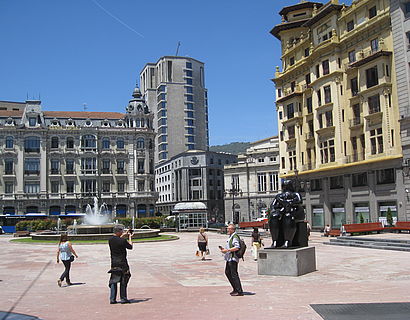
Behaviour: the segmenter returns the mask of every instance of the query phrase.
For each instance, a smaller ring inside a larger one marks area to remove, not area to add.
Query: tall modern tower
[[[208,112],[207,91],[205,87],[204,64],[194,58],[174,56],[163,56],[155,63],[147,63],[140,74],[141,90],[149,107],[154,113],[154,127],[157,132],[155,143],[155,162],[157,163],[165,161],[187,150],[208,150],[209,141],[208,132]]]

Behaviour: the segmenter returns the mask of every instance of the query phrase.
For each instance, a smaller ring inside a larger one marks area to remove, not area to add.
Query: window
[[[279,98],[282,97],[282,91],[279,87],[279,89],[277,89],[277,94]]]
[[[94,135],[85,135],[83,136],[82,137],[81,144],[82,148],[96,148],[96,139]]]
[[[186,62],[186,68],[188,69],[192,69],[192,63],[190,62]]]
[[[266,174],[264,173],[259,173],[257,174],[258,182],[258,192],[265,192],[266,190]]]
[[[322,190],[322,180],[320,179],[314,179],[310,181],[311,192],[312,191],[318,191]]]
[[[123,160],[117,160],[117,174],[124,174],[125,172],[125,161]]]
[[[111,172],[111,161],[108,159],[103,159],[102,162],[102,174],[110,174]]]
[[[186,93],[192,94],[193,92],[193,87],[185,87],[186,91]]]
[[[74,160],[72,159],[67,159],[66,162],[66,174],[74,174]]]
[[[4,174],[8,175],[13,174],[13,168],[14,164],[13,159],[5,159],[5,169]]]
[[[323,164],[336,161],[335,160],[335,155],[334,144],[334,140],[332,139],[330,140],[321,142],[320,144],[320,148],[321,162]]]
[[[59,146],[59,138],[57,137],[52,137],[51,140],[51,148],[58,148]]]
[[[290,57],[289,62],[290,66],[294,65],[295,63],[295,58],[294,57]]]
[[[117,141],[117,149],[124,149],[125,147],[125,143],[123,138],[118,138]]]
[[[306,84],[309,85],[311,82],[311,77],[310,73],[305,75]]]
[[[372,154],[374,154],[383,153],[384,149],[383,142],[383,135],[382,128],[380,128],[371,130],[370,131],[371,153]]]
[[[38,137],[27,137],[25,140],[25,152],[40,152],[40,138]]]
[[[90,195],[95,195],[97,189],[96,188],[96,180],[92,179],[88,179],[86,180],[82,180],[81,183],[81,192]]]
[[[326,111],[325,114],[326,123],[326,127],[330,127],[333,126],[333,122],[332,111]]]
[[[194,118],[194,114],[193,111],[186,111],[185,114],[186,112],[186,117],[189,118]]]
[[[145,147],[145,142],[144,138],[138,138],[137,141],[137,149],[144,149]]]
[[[29,126],[34,127],[32,126],[36,126],[37,122],[37,119],[34,117],[30,117],[29,120]]]
[[[307,97],[306,101],[307,111],[309,114],[313,112],[312,107],[313,106],[312,101],[312,97],[310,96],[311,97]]]
[[[167,73],[168,77],[167,78],[169,82],[172,82],[172,61],[167,61]]]
[[[26,193],[31,193],[29,194],[38,193],[40,192],[40,186],[39,182],[31,183],[26,183],[24,187],[25,194]]]
[[[405,5],[404,10],[406,15],[410,13],[410,2],[409,2],[405,3]]]
[[[144,174],[145,172],[145,160],[143,159],[138,159],[138,168],[137,170],[138,174]],[[165,152],[164,152],[165,154],[167,153]]]
[[[51,181],[51,193],[59,193],[59,181]]]
[[[185,70],[185,75],[188,77],[192,77],[192,73],[193,75],[192,70]]]
[[[310,48],[305,48],[304,52],[304,56],[307,57],[310,55]]]
[[[296,160],[296,151],[295,150],[288,152],[288,154],[289,160],[290,170],[295,170],[297,169]]]
[[[318,65],[316,65],[316,78],[319,78],[320,76],[320,66]]]
[[[318,90],[315,92],[317,93],[318,105],[319,106],[323,105],[322,104],[321,96],[321,92],[322,91]]]
[[[372,52],[373,52],[377,51],[379,47],[378,46],[378,40],[377,38],[372,40],[371,41],[371,48]]]
[[[326,60],[322,62],[323,74],[324,75],[329,74],[330,72],[329,64],[329,60]]]
[[[348,22],[347,23],[346,28],[348,32],[354,29],[354,21],[352,20]]]
[[[294,126],[290,126],[287,128],[288,134],[288,139],[294,139],[295,137],[295,126],[293,125]]]
[[[341,176],[330,177],[330,189],[339,189],[344,187],[343,179],[343,175],[339,175]]]
[[[378,85],[378,73],[377,66],[375,66],[366,70],[366,80],[367,88],[374,87],[372,86]]]
[[[354,79],[353,77],[350,81],[351,88],[351,92],[352,96],[357,96],[359,91],[358,86],[358,80],[356,76]]]
[[[67,137],[66,142],[66,148],[69,149],[73,149],[74,147],[74,138],[70,137]]]
[[[11,182],[5,182],[5,194],[13,194],[14,190],[14,184]]]
[[[110,149],[110,139],[108,138],[103,138],[102,141],[102,149],[106,150],[109,149]]]
[[[143,191],[145,190],[145,181],[143,180],[139,180],[137,185],[138,191],[142,192]]]
[[[349,63],[352,63],[356,61],[356,55],[355,50],[353,50],[348,53],[348,57]]]
[[[194,143],[195,141],[194,136],[188,136],[187,138],[187,142],[189,142]]]
[[[324,89],[325,103],[331,103],[331,87],[329,86],[325,86]]]
[[[291,83],[291,92],[294,92],[295,91],[296,83],[297,82],[293,81]]]
[[[362,173],[352,174],[352,186],[355,187],[363,186],[367,186],[367,173],[365,172]]]
[[[369,114],[374,114],[372,113],[380,112],[380,104],[379,95],[373,95],[375,96],[370,96],[368,99]]]
[[[186,98],[187,101],[192,102],[193,102],[193,96],[191,95],[187,95]]]
[[[288,104],[286,108],[287,112],[287,118],[290,119],[294,117],[294,104],[292,103],[290,104]]]
[[[37,174],[37,176],[40,172],[40,159],[28,158],[26,158],[24,162],[25,175],[26,174]]]
[[[14,147],[14,138],[11,136],[7,136],[5,142],[5,148],[6,148],[10,149]]]
[[[186,129],[186,133],[189,134],[193,135],[195,131],[194,132],[194,128],[188,127],[186,128],[184,129]]]
[[[59,174],[60,168],[60,161],[55,159],[50,160],[51,174]]]
[[[194,110],[194,106],[193,103],[186,103],[186,108],[190,110]]]
[[[270,191],[274,191],[278,190],[278,174],[274,172],[270,172],[269,175],[269,181]]]
[[[81,169],[83,174],[95,174],[96,172],[96,158],[81,158]]]
[[[186,119],[185,121],[187,126],[194,126],[194,120],[192,119]]]
[[[67,193],[74,193],[74,181],[67,181],[66,184],[66,189]]]
[[[103,181],[102,186],[102,191],[103,193],[107,193],[110,192],[111,188],[111,184],[110,181]]]
[[[376,16],[377,14],[377,10],[375,5],[373,8],[372,6],[369,10],[369,19],[370,19]]]
[[[393,168],[388,168],[390,169],[377,170],[377,184],[384,184],[395,183],[395,169]]]

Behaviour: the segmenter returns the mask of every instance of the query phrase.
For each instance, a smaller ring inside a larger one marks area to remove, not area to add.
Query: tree
[[[393,218],[392,213],[390,207],[389,207],[387,211],[386,217],[387,223],[388,225],[392,226],[393,224]]]
[[[361,212],[359,218],[360,223],[364,223],[364,218]]]

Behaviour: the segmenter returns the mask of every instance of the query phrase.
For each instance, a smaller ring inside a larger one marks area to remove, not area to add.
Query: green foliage
[[[164,218],[162,217],[148,217],[144,218],[135,218],[135,229],[140,229],[143,225],[147,225],[151,228],[155,229],[159,229],[160,227],[163,223]],[[132,218],[117,218],[118,222],[118,223],[122,224],[126,227],[131,227],[132,225]]]
[[[248,142],[233,142],[228,144],[222,145],[211,146],[209,151],[220,152],[224,152],[234,154],[240,154],[245,153],[246,149],[250,148],[250,143]]]
[[[16,230],[19,231],[29,231],[48,230],[52,230],[57,229],[57,219],[38,219],[36,220],[25,220],[21,221],[16,224]],[[65,230],[68,226],[73,224],[73,219],[67,218],[69,219],[65,219],[61,220],[61,222],[60,226],[61,230]]]
[[[393,218],[392,213],[390,207],[389,207],[387,211],[386,217],[387,221],[387,224],[391,226],[393,225]]]
[[[364,223],[364,218],[361,212],[359,218],[360,223]]]

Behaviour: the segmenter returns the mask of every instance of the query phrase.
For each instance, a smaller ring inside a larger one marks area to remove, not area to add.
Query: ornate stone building
[[[238,162],[229,164],[224,166],[224,177],[226,189],[225,196],[225,213],[226,221],[242,222],[243,221],[252,221],[263,216],[266,212],[274,198],[281,188],[279,178],[279,150],[278,137],[274,136],[251,143],[251,145],[246,151],[246,153],[238,156]]]
[[[113,216],[132,216],[141,217],[154,215],[154,206],[158,196],[154,189],[154,141],[155,135],[152,124],[153,116],[142,97],[140,91],[137,87],[133,93],[133,97],[129,102],[125,113],[103,112],[42,111],[40,101],[26,101],[26,103],[0,102],[0,213],[12,215],[76,216],[84,213],[87,204],[92,204],[94,196],[99,199],[99,204],[105,203]]]
[[[304,193],[307,216],[314,228],[322,228],[326,223],[337,229],[343,223],[351,223],[363,221],[385,221],[387,210],[391,210],[394,216],[400,220],[406,219],[403,203],[404,191],[402,168],[402,151],[400,137],[398,96],[397,96],[390,8],[390,0],[355,0],[350,7],[333,0],[325,4],[306,1],[281,9],[282,23],[274,27],[271,32],[282,43],[282,72],[278,66],[274,80],[276,87],[276,105],[278,114],[281,162],[280,177],[295,177],[301,180]]]

